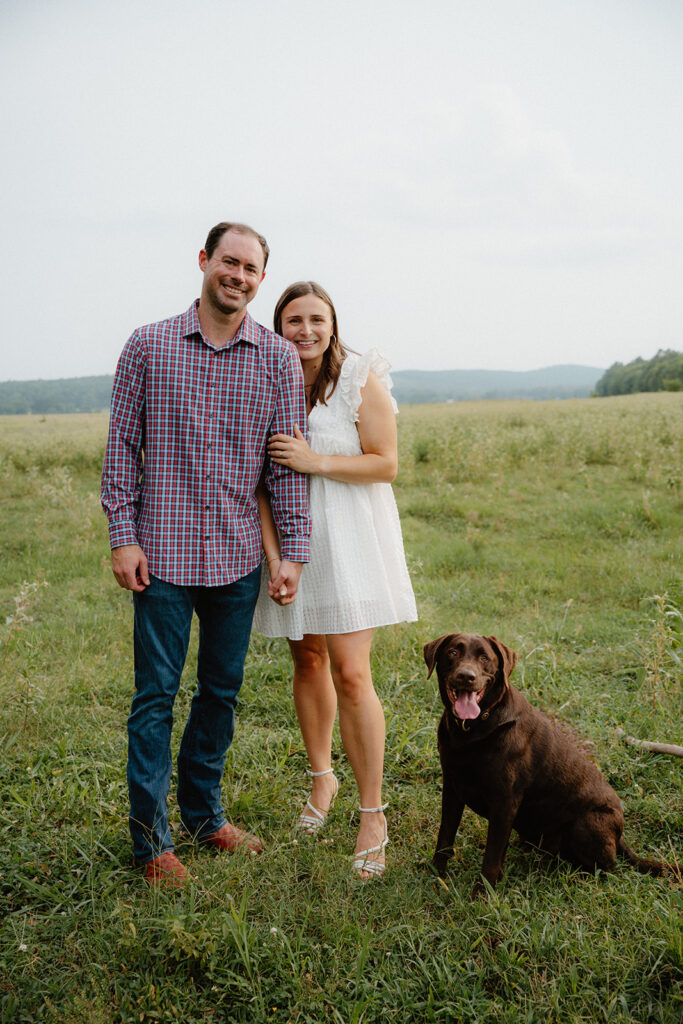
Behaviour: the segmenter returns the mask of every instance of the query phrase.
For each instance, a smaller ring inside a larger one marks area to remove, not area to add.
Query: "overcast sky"
[[[0,0],[1,128],[4,154],[0,163],[0,281],[3,315],[0,381],[112,373],[124,341],[136,326],[184,311],[201,288],[197,256],[211,225],[222,219],[245,220],[267,236],[272,252],[268,273],[250,312],[270,327],[273,307],[284,286],[300,278],[317,279],[337,304],[343,338],[357,351],[379,346],[397,369],[530,369],[565,362],[605,367],[668,347],[683,349],[683,60],[683,4],[678,0],[351,0],[332,4],[318,0]]]

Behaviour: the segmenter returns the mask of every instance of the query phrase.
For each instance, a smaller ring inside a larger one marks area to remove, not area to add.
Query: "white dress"
[[[263,565],[261,587],[254,620],[254,629],[270,637],[287,637],[296,641],[306,634],[338,634],[417,619],[415,600],[406,565],[398,512],[390,483],[363,484],[340,482],[317,475],[309,476],[309,494],[312,523],[310,561],[303,566],[295,602],[282,608],[269,598],[267,564]],[[317,404],[309,415],[310,446],[315,453],[335,455],[362,455],[357,425],[362,390],[371,369],[390,392],[392,385],[388,363],[375,349],[361,356],[349,352],[343,364],[338,384],[325,405]],[[392,396],[394,411],[399,412]]]

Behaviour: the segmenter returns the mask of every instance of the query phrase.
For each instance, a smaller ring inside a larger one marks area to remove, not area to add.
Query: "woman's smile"
[[[282,311],[282,333],[285,338],[295,345],[302,359],[320,359],[329,346],[333,328],[331,312],[327,304],[315,294],[307,294],[291,301]]]

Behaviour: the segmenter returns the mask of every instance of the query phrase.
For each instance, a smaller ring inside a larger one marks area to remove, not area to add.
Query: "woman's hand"
[[[301,563],[284,560],[278,562],[277,575],[273,578],[273,571],[277,566],[269,564],[271,579],[268,584],[268,592],[271,599],[281,606],[286,606],[294,601],[298,588],[299,578],[303,567]]]
[[[313,451],[310,447],[299,427],[294,425],[294,437],[284,434],[276,434],[271,436],[268,443],[268,454],[272,461],[303,474],[315,474],[320,473],[322,457]]]
[[[268,593],[270,598],[277,604],[282,604],[287,595],[286,587],[281,579],[279,579],[280,575],[281,560],[278,556],[268,559],[268,569],[270,578],[268,582]]]

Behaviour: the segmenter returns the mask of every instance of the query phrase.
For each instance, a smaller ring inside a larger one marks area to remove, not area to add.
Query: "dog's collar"
[[[484,721],[489,718],[490,709],[480,715],[475,719],[461,719],[458,715],[454,713],[454,717],[456,721],[460,726],[463,732],[468,732],[472,723],[473,722]]]

